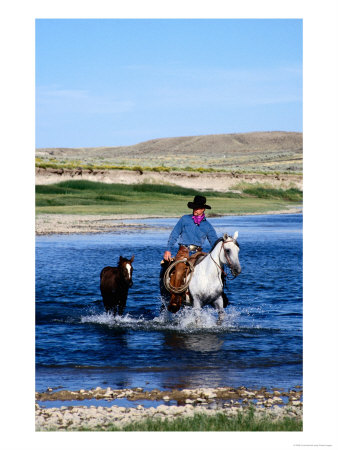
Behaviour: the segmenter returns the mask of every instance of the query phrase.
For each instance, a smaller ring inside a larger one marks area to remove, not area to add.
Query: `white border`
[[[1,342],[3,347],[1,384],[4,394],[2,409],[4,413],[2,440],[5,449],[64,449],[71,448],[92,449],[102,445],[116,448],[120,445],[129,448],[135,445],[139,448],[193,447],[197,449],[218,445],[230,449],[287,449],[299,445],[331,445],[336,449],[337,399],[337,259],[329,256],[337,251],[337,99],[338,12],[336,0],[323,0],[319,2],[288,0],[279,3],[268,1],[249,1],[225,2],[173,1],[164,5],[157,1],[125,1],[117,6],[108,1],[87,2],[83,1],[59,0],[58,2],[36,1],[14,1],[1,6],[1,25],[2,61],[1,86],[4,92],[2,104],[4,131],[2,135],[2,186],[4,213],[2,234],[5,250],[2,254],[3,265]],[[34,62],[34,18],[114,18],[304,18],[304,155],[305,159],[304,248],[304,330],[305,336],[304,431],[300,433],[165,433],[83,433],[34,433],[34,335],[31,330],[34,323]]]

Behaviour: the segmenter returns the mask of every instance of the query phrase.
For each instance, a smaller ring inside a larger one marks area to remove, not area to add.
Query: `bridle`
[[[236,245],[238,246],[236,240],[229,236],[223,237],[223,241],[219,252],[219,261],[220,259],[220,255],[222,250],[223,250],[225,258],[227,262],[227,266],[230,270],[233,277],[233,278],[230,279],[235,279],[237,275],[234,274],[234,268],[232,263],[226,251],[225,247],[224,247],[226,243],[232,242]],[[212,256],[210,253],[210,256],[212,260],[218,267],[221,271],[223,273],[224,277],[229,279],[229,274],[225,271],[223,269]]]

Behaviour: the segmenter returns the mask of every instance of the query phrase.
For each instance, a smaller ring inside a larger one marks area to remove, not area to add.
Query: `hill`
[[[164,167],[184,169],[191,168],[211,168],[221,170],[267,171],[280,171],[293,173],[302,171],[302,163],[303,137],[302,133],[294,132],[272,131],[274,132],[260,132],[167,138],[155,139],[130,146],[114,147],[62,148],[40,148],[36,150],[36,157],[43,161],[69,162],[102,165],[153,167],[163,166]]]

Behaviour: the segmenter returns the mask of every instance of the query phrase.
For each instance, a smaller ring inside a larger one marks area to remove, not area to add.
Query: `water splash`
[[[85,315],[81,317],[81,323],[91,323],[103,325],[116,329],[127,329],[149,331],[163,331],[167,330],[178,331],[185,333],[194,333],[198,331],[217,333],[239,328],[237,322],[239,314],[234,308],[229,308],[221,325],[217,324],[218,315],[215,311],[210,309],[196,310],[187,308],[180,311],[174,315],[165,310],[152,319],[148,319],[141,316],[132,316],[128,314],[121,316],[116,316],[106,313]]]

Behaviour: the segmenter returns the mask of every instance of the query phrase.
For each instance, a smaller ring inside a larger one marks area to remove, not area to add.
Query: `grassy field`
[[[210,213],[220,215],[275,211],[286,209],[287,206],[300,204],[302,200],[302,192],[296,189],[284,190],[252,185],[243,187],[242,193],[202,192],[176,186],[147,184],[126,185],[122,184],[111,184],[87,181],[76,180],[62,182],[57,184],[43,185],[36,186],[36,213],[87,214],[145,214],[151,216],[177,216],[188,212],[187,202],[192,200],[194,195],[201,194],[207,196],[207,203],[211,205],[212,209]]]
[[[303,425],[302,421],[286,417],[277,421],[273,421],[267,417],[259,418],[255,418],[253,409],[243,414],[239,413],[234,417],[229,417],[225,414],[221,413],[211,416],[199,413],[190,418],[180,418],[169,421],[168,419],[162,421],[158,419],[148,419],[142,422],[129,424],[121,429],[111,424],[104,428],[98,428],[94,430],[97,431],[102,430],[109,431],[199,431],[302,431]],[[78,431],[94,431],[86,428],[83,428]]]

